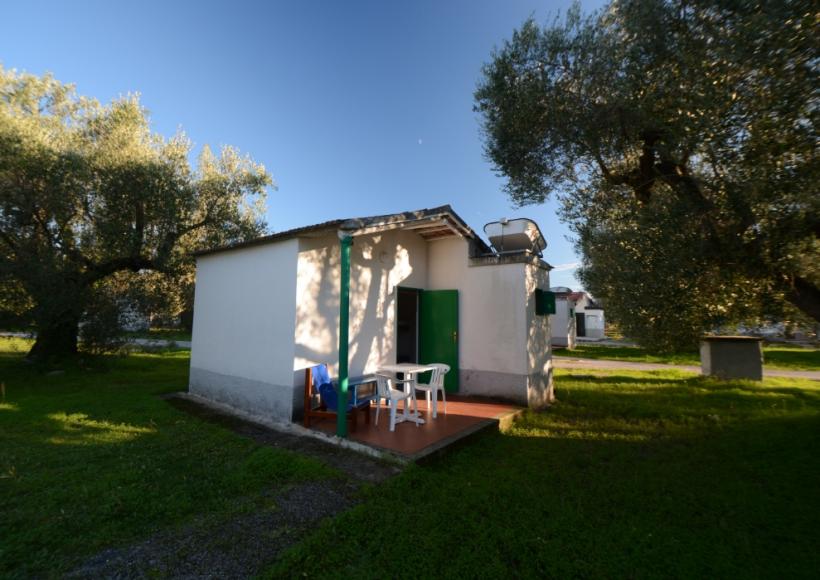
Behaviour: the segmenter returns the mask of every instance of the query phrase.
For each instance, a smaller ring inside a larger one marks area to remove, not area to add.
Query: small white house
[[[579,339],[591,339],[596,340],[605,338],[605,320],[603,307],[586,292],[575,292],[570,295],[575,301],[576,335]]]
[[[332,221],[278,233],[236,245],[198,253],[189,392],[244,411],[281,420],[294,420],[302,413],[304,368],[326,362],[332,375],[338,371],[342,239],[351,237],[349,331],[349,375],[373,374],[380,365],[402,362],[446,362],[454,370],[447,375],[447,391],[466,395],[496,397],[537,408],[546,405],[553,395],[549,316],[536,314],[535,291],[548,289],[550,266],[531,250],[501,254],[492,251],[449,206],[384,216]]]
[[[551,342],[552,346],[561,348],[574,349],[576,341],[576,330],[575,301],[572,296],[573,292],[568,287],[554,287],[550,289],[555,295],[555,314],[550,316],[551,334]]]

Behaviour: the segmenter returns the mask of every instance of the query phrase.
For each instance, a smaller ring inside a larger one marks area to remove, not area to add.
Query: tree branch
[[[86,272],[84,278],[87,283],[92,283],[97,281],[118,271],[129,270],[135,272],[144,269],[156,270],[160,269],[157,261],[143,256],[128,256],[115,258],[102,263],[91,266]]]
[[[785,298],[797,308],[814,319],[815,321],[820,322],[820,288],[815,284],[809,280],[800,276],[794,276],[790,278],[786,277],[780,278],[785,281],[782,286],[785,291]]]
[[[664,155],[656,167],[658,175],[662,178],[664,182],[671,186],[677,191],[683,193],[704,212],[714,210],[714,204],[704,194],[697,180],[689,174],[687,168],[683,165],[675,162],[668,155]]]

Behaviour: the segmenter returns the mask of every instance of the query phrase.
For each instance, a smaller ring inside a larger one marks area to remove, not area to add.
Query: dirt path
[[[701,366],[687,365],[676,365],[657,363],[648,363],[595,359],[587,359],[559,356],[552,356],[556,368],[575,369],[590,369],[615,370],[619,369],[630,370],[676,370],[701,374]],[[769,370],[764,367],[763,373],[765,377],[798,378],[814,380],[820,380],[820,371],[805,371]]]
[[[300,540],[323,520],[352,507],[361,501],[360,489],[363,485],[379,483],[399,473],[402,467],[313,439],[274,431],[220,412],[187,399],[171,398],[169,403],[184,411],[208,421],[220,424],[263,445],[287,449],[316,459],[343,472],[344,478],[308,482],[271,493],[264,504],[273,506],[226,518],[206,514],[179,528],[164,530],[134,545],[106,550],[89,559],[67,576],[70,578],[113,578],[117,579],[166,578],[230,579],[252,577],[274,562],[283,551]]]

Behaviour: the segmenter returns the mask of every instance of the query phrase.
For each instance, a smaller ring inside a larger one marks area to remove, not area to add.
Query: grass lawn
[[[189,342],[193,339],[191,333],[180,329],[170,328],[151,328],[144,331],[132,331],[123,333],[129,338],[135,338],[161,340],[178,341],[187,341]]]
[[[578,344],[574,350],[556,350],[555,355],[579,358],[616,360],[636,362],[658,363],[700,366],[699,352],[678,353],[665,355],[654,355],[639,347],[622,346],[614,347],[592,344]],[[773,344],[764,346],[764,367],[768,369],[793,370],[820,370],[820,349],[786,345]]]
[[[425,467],[414,467],[384,485],[372,489],[364,503],[320,527],[266,574],[271,577],[314,576],[372,577],[429,576],[458,578],[471,577],[724,577],[815,578],[820,566],[820,388],[819,382],[775,379],[761,383],[716,381],[676,371],[599,373],[559,371],[557,378],[559,403],[546,413],[529,412],[510,432],[489,434]]]
[[[0,400],[0,577],[55,577],[102,549],[140,540],[161,529],[184,523],[197,515],[219,518],[253,509],[272,508],[269,492],[298,481],[334,476],[330,470],[317,462],[284,451],[260,446],[219,427],[204,423],[171,407],[157,395],[186,389],[189,353],[135,354],[127,358],[112,357],[96,361],[94,370],[68,370],[62,374],[46,374],[21,364],[22,355],[31,343],[16,339],[0,339],[0,382],[5,384],[5,398]]]

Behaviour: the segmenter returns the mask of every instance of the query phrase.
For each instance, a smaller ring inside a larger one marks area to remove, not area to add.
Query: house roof
[[[588,299],[588,303],[585,307],[586,310],[603,310],[603,307],[591,296],[587,293],[583,291],[579,291],[575,292],[568,293],[568,298],[576,302],[580,301],[581,299],[585,297]]]
[[[395,229],[412,230],[426,240],[431,240],[460,235],[476,242],[481,252],[491,253],[491,249],[486,244],[448,204],[439,207],[391,214],[355,218],[331,220],[317,224],[291,229],[246,241],[194,252],[194,256],[203,256],[238,249],[262,245],[332,230],[340,230],[348,232],[353,236]]]

